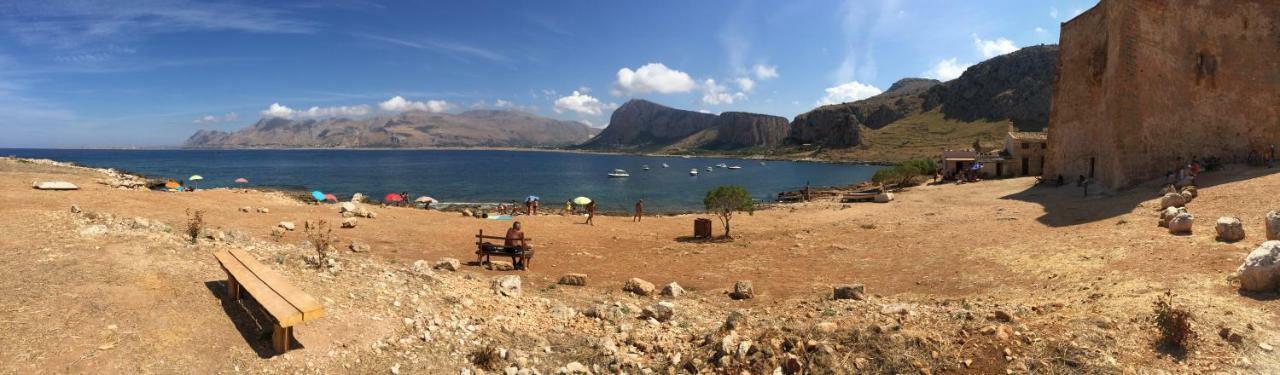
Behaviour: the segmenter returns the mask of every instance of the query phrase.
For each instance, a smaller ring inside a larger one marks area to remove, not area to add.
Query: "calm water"
[[[568,199],[584,195],[597,201],[602,211],[628,211],[637,199],[645,199],[647,211],[664,212],[702,210],[702,196],[715,185],[740,184],[760,200],[771,200],[778,192],[802,188],[807,181],[816,186],[849,184],[867,180],[879,167],[797,162],[768,161],[762,166],[759,161],[723,158],[694,158],[583,154],[546,152],[471,150],[106,150],[0,149],[0,155],[61,160],[88,166],[117,168],[155,178],[184,178],[196,173],[206,178],[197,187],[235,186],[234,180],[242,176],[250,181],[249,185],[314,190],[332,193],[345,200],[357,191],[376,198],[391,192],[409,191],[411,197],[427,195],[443,202],[492,202],[520,200],[529,195],[541,196],[544,207],[559,207]],[[606,174],[617,167],[631,172],[630,178],[607,178]],[[738,170],[716,168],[710,173],[704,168],[720,163],[743,166]],[[689,169],[698,167],[700,176],[689,176]],[[652,170],[641,170],[646,163]]]

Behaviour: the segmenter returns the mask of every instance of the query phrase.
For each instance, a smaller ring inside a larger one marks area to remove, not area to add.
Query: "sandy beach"
[[[1273,190],[1280,178],[1267,170],[1235,166],[1203,175],[1198,198],[1187,206],[1196,216],[1193,235],[1175,237],[1157,226],[1158,186],[1143,186],[1118,193],[1083,197],[1079,188],[1035,186],[1032,178],[910,188],[888,204],[820,202],[786,205],[733,218],[735,240],[710,243],[690,240],[693,219],[707,215],[651,216],[636,224],[628,217],[602,216],[590,227],[579,217],[552,215],[519,218],[538,251],[529,271],[499,271],[466,264],[457,272],[429,269],[443,256],[472,262],[477,230],[500,235],[511,222],[465,217],[457,213],[370,206],[377,218],[360,220],[355,228],[334,230],[340,239],[336,269],[321,271],[308,266],[302,223],[311,220],[342,221],[336,205],[306,205],[277,193],[221,189],[176,194],[114,189],[99,183],[101,171],[4,159],[0,161],[0,241],[9,297],[0,303],[0,369],[4,372],[343,372],[455,373],[503,370],[554,373],[576,362],[596,372],[685,371],[766,373],[787,367],[792,359],[811,370],[955,373],[1030,372],[1268,372],[1280,365],[1269,345],[1279,345],[1273,296],[1241,295],[1230,278],[1246,254],[1263,241],[1263,215],[1275,206]],[[223,302],[222,273],[211,253],[220,248],[244,248],[324,303],[329,316],[298,327],[297,338],[304,348],[276,357],[262,339],[253,309]],[[1192,312],[1198,340],[1185,359],[1156,345],[1151,303],[1168,290]],[[621,290],[630,277],[662,286],[675,281],[690,292],[680,297],[634,296]],[[1214,241],[1214,220],[1222,215],[1242,218],[1248,238],[1235,244]],[[188,210],[203,210],[208,228],[219,233],[194,245],[181,238]],[[489,279],[504,275],[520,275],[523,293],[505,298],[490,291]],[[671,321],[647,321],[640,312],[659,300],[671,300],[677,308]],[[865,284],[866,300],[832,300],[833,285]],[[31,182],[64,179],[82,188],[67,192],[34,191]],[[739,279],[753,282],[755,298],[737,301],[726,296]],[[587,274],[586,287],[555,285],[567,273]],[[488,346],[505,353],[492,364],[474,360]],[[753,324],[726,329],[725,322],[736,310]],[[273,237],[272,231],[282,220],[297,223],[299,230]],[[352,240],[369,245],[368,253],[347,251]],[[1218,337],[1223,328],[1242,336],[1237,342]],[[736,353],[744,339],[758,349]],[[794,339],[802,348],[783,351]]]

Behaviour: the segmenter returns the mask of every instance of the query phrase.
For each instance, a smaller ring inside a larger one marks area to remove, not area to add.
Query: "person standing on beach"
[[[573,209],[573,205],[571,200],[567,200],[564,206],[564,210],[563,214],[566,215],[572,215],[574,210]]]
[[[596,213],[596,205],[595,201],[590,201],[586,206],[587,215],[587,219],[585,223],[586,224],[594,226],[593,220]]]
[[[644,203],[642,198],[636,202],[634,207],[635,209],[635,214],[633,218],[633,222],[639,222],[642,220],[644,208]]]

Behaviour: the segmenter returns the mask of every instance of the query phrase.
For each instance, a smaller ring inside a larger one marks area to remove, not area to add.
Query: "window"
[[[1040,148],[1042,149],[1046,149],[1047,147],[1047,143],[1040,143]]]
[[[1031,144],[1023,142],[1025,143],[1021,143],[1021,148],[1024,149],[1029,149]]]

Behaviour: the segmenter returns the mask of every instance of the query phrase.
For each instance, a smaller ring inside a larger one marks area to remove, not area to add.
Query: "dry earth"
[[[276,238],[270,233],[279,221],[341,220],[336,205],[305,205],[278,194],[224,189],[175,194],[108,188],[97,170],[0,158],[0,265],[10,277],[0,278],[0,373],[147,373],[331,373],[481,373],[556,373],[574,361],[596,373],[685,373],[788,373],[796,367],[814,373],[1020,373],[1275,372],[1280,364],[1269,345],[1279,345],[1276,295],[1241,295],[1230,278],[1246,254],[1261,242],[1264,214],[1280,205],[1273,194],[1280,176],[1238,166],[1204,176],[1199,197],[1187,207],[1197,216],[1193,236],[1172,236],[1157,226],[1155,185],[1086,199],[1076,187],[1034,187],[1031,179],[916,187],[889,204],[805,203],[735,217],[735,242],[703,243],[686,240],[694,215],[647,217],[641,224],[622,217],[601,217],[595,226],[584,225],[581,218],[548,215],[520,218],[539,251],[530,271],[492,271],[465,264],[459,273],[429,269],[439,257],[473,259],[475,230],[499,233],[510,223],[469,218],[453,213],[372,207],[378,218],[361,220],[355,229],[334,229],[343,242],[334,267],[317,270],[301,229]],[[270,324],[250,300],[242,304],[223,300],[224,276],[210,253],[230,246],[245,249],[323,302],[329,315],[296,329],[302,349],[274,356],[262,331]],[[1168,290],[1193,314],[1197,339],[1185,354],[1158,345],[1151,318],[1153,301]],[[661,285],[676,281],[690,291],[679,298],[637,297],[620,289],[633,276]],[[1214,241],[1213,220],[1228,215],[1242,218],[1249,237],[1235,245]],[[183,237],[187,209],[204,211],[211,236],[192,244]],[[490,290],[490,278],[519,274],[524,284],[519,296],[503,297]],[[863,300],[832,300],[833,284],[864,283],[868,296]],[[662,299],[674,303],[674,317],[664,322],[641,318],[642,311]],[[35,180],[67,180],[83,188],[69,193],[31,190]],[[726,295],[738,279],[754,282],[756,298],[738,301]],[[587,287],[557,286],[554,281],[566,273],[587,274]],[[371,245],[368,254],[345,251],[350,239]],[[1243,336],[1238,344],[1218,337],[1222,327]],[[270,213],[241,212],[240,207],[269,207]]]

